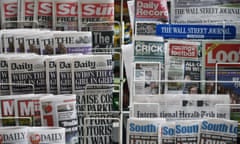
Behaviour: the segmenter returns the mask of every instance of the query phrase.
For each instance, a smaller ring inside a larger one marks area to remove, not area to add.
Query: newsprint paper
[[[142,96],[134,96],[133,104],[137,103],[142,103],[143,107],[146,107],[143,111],[141,107],[136,107],[133,105],[133,115],[139,117],[150,117],[157,116],[168,119],[169,120],[186,120],[193,119],[191,120],[207,117],[214,117],[221,118],[230,119],[230,107],[227,106],[222,108],[218,111],[216,111],[216,104],[229,104],[230,100],[229,95],[205,95],[201,94],[201,95],[197,94],[193,95],[183,94],[163,94],[165,95],[151,96],[149,95],[144,97]],[[159,110],[152,111],[152,109],[147,107],[154,104],[152,103],[154,103],[156,108],[156,103],[160,104],[159,105]],[[145,106],[144,105],[143,103],[145,103]]]
[[[157,118],[153,118],[149,119],[145,118],[129,118],[127,122],[127,144],[146,144],[144,143],[151,144],[158,144],[158,132],[159,124],[165,122],[165,119]]]
[[[199,144],[221,144],[237,144],[238,123],[237,121],[223,119],[209,118],[208,119],[204,119],[201,124],[200,133],[200,139]]]

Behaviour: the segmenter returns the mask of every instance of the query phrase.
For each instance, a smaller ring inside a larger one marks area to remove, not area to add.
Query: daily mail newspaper
[[[238,122],[236,121],[223,119],[211,118],[207,118],[209,119],[205,119],[201,122],[200,133],[199,140],[200,138],[199,144],[213,143],[226,144],[236,144],[240,142],[237,142],[238,128]]]
[[[0,143],[7,143],[11,144],[9,143],[22,144],[27,144],[28,142],[28,127],[24,127],[18,126],[17,127],[13,126],[8,126],[10,127],[0,127]]]
[[[151,0],[153,1],[145,0],[135,0],[135,22],[138,21],[157,21],[168,22],[169,18],[169,14],[167,4],[167,0]]]
[[[52,29],[53,27],[53,11],[52,11],[53,9],[53,5],[52,0],[37,0],[36,6],[35,6],[37,10],[36,14],[36,18],[38,23],[38,27],[41,28]]]
[[[69,30],[78,30],[78,0],[53,0],[53,6],[52,4],[53,10],[53,29],[56,30],[64,31]]]
[[[165,122],[165,119],[157,118],[148,118],[150,119],[144,118],[129,118],[127,122],[127,144],[134,144],[145,143],[158,144],[158,137],[159,125],[164,122]]]
[[[0,7],[1,13],[1,27],[4,28],[8,29],[9,28],[17,28],[17,24],[16,22],[18,19],[18,8],[19,10],[18,4],[18,0],[1,0],[0,4],[1,8]]]
[[[175,130],[176,144],[182,144],[180,143],[189,144],[198,144],[199,142],[199,137],[201,124],[201,120],[184,120],[180,121],[175,121]]]
[[[114,18],[114,0],[106,0],[102,1],[96,0],[87,0],[89,1],[83,0],[79,0],[79,4],[78,8],[79,12],[79,29],[86,30],[86,29],[91,28],[91,30],[113,30]]]
[[[10,87],[10,91],[14,94],[31,93],[37,93],[35,94],[42,93],[46,93],[46,79],[45,72],[44,57],[42,56],[33,56],[31,57],[20,57],[12,59],[8,61],[8,69],[9,83],[19,84],[18,85],[14,85]]]
[[[158,136],[159,140],[159,144],[176,144],[175,131],[176,124],[175,121],[168,121],[161,123],[159,126],[159,131],[158,135],[159,137]]]
[[[147,109],[147,106],[153,103],[158,103],[159,105],[159,116],[163,118],[165,118],[169,120],[194,120],[206,117],[214,117],[221,118],[230,119],[230,107],[227,107],[221,108],[221,111],[217,111],[216,108],[216,104],[230,104],[230,99],[229,95],[225,95],[221,94],[217,95],[209,95],[197,94],[193,95],[179,94],[163,94],[165,95],[152,96],[148,96],[144,97],[140,96],[134,96],[133,103],[145,103]],[[143,110],[145,111],[139,111],[142,109],[136,109],[136,111],[133,107],[134,110],[132,115],[143,116],[147,116],[153,113],[152,111],[145,109]],[[156,111],[155,114],[156,116]]]
[[[65,144],[66,135],[65,134],[65,128],[59,127],[28,127],[28,144],[39,144],[43,143],[60,144]]]
[[[63,95],[55,95],[46,97],[43,99],[41,99],[41,107],[42,113],[41,118],[43,126],[50,126],[61,127],[65,128],[65,131],[66,139],[65,143],[68,144],[78,143],[78,124],[77,120],[76,103],[76,95],[74,94],[67,94]]]

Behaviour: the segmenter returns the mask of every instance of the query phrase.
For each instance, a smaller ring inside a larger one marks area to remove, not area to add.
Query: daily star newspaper
[[[150,119],[144,118],[129,118],[127,121],[127,144],[149,143],[154,144],[158,144],[158,129],[160,124],[166,121],[164,120],[166,119],[158,118],[148,118]]]
[[[189,81],[200,81],[201,79],[201,69],[202,61],[201,46],[200,48],[201,43],[199,42],[190,41],[184,40],[185,41],[175,40],[169,40],[167,44],[168,49],[167,50],[166,57],[165,61],[167,62],[165,66],[165,79],[170,81],[166,83],[165,88],[165,93],[183,93],[187,94],[188,93],[188,89],[191,85],[195,85],[200,89],[199,83],[193,82],[192,83]]]
[[[201,123],[200,131],[199,142],[201,144],[212,143],[231,144],[237,144],[238,124],[238,122],[237,121],[222,119],[213,118],[209,118],[207,119],[203,119]]]

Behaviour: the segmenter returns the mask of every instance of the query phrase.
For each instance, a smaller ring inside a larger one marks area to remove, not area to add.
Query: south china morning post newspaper
[[[154,144],[158,144],[158,128],[160,123],[165,122],[165,119],[159,118],[153,118],[149,119],[145,118],[129,118],[127,123],[127,144],[140,144],[147,143]]]
[[[199,144],[209,144],[207,143],[214,144],[237,144],[238,123],[237,121],[236,121],[224,119],[210,118],[206,119],[204,119],[201,123],[200,134],[199,138],[200,138]]]

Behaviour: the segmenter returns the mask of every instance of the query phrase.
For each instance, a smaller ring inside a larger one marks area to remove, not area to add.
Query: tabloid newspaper
[[[161,123],[165,122],[165,119],[159,118],[148,118],[150,119],[144,118],[129,118],[127,121],[127,144],[140,144],[147,143],[154,144],[158,144],[158,136],[159,126]]]
[[[172,4],[171,17],[171,22],[174,23],[210,23],[234,21],[240,18],[239,11],[239,1],[235,1],[209,0],[191,0],[185,1],[173,0]]]
[[[201,120],[181,120],[179,121],[175,121],[175,130],[176,144],[183,144],[181,143],[188,144],[199,144],[199,137],[201,124]]]
[[[37,10],[36,11],[36,16],[35,16],[37,20],[38,24],[38,27],[42,28],[51,29],[52,29],[53,17],[53,13],[52,8],[53,8],[52,4],[53,6],[52,0],[35,0],[37,1],[36,6],[35,6]]]
[[[199,144],[213,143],[226,144],[236,144],[240,142],[237,142],[238,126],[238,122],[236,121],[223,119],[209,118],[207,119],[203,119],[203,121],[201,123],[199,140]]]
[[[44,57],[42,56],[38,56],[34,55],[36,56],[26,57],[20,57],[14,58],[8,61],[8,69],[9,83],[17,84],[19,85],[12,85],[10,88],[11,95],[12,94],[31,93],[46,93],[46,77],[45,72]]]
[[[145,0],[135,0],[135,21],[160,21],[167,22],[169,18],[168,8],[167,5],[167,0],[151,0],[153,1]]]
[[[8,127],[0,127],[0,142],[3,143],[14,144],[12,143],[19,144],[27,144],[28,142],[28,127],[20,127],[22,126],[16,127],[10,126]]]
[[[176,124],[175,121],[165,121],[167,122],[162,122],[159,126],[159,130],[158,135],[159,143],[157,144],[176,144],[175,131]]]
[[[114,31],[112,30],[106,31],[108,30],[99,31],[101,30],[96,30],[92,31],[92,38],[93,52],[110,52],[114,51],[112,49],[114,46]]]
[[[40,53],[42,55],[51,55],[55,54],[54,47],[54,36],[52,32],[46,32],[46,33],[39,35],[39,39]]]
[[[78,5],[79,11],[79,29],[86,30],[86,28],[91,28],[91,30],[113,30],[114,18],[114,0],[106,0],[102,1],[96,0],[87,0],[89,1],[83,0],[79,0],[79,7]]]
[[[48,144],[46,143],[51,144],[69,144],[65,142],[65,137],[66,139],[65,132],[65,128],[59,127],[28,127],[27,140],[28,138],[28,144]]]
[[[37,2],[37,0],[18,0],[19,4],[18,11],[18,18],[19,16],[18,21],[19,19],[22,23],[21,22],[20,27],[27,28],[33,28],[37,27],[36,10],[37,10],[36,6]]]
[[[165,95],[151,96],[134,96],[133,103],[146,103],[141,105],[146,108],[142,112],[140,108],[137,109],[133,108],[133,116],[149,117],[149,115],[157,115],[160,117],[165,118],[169,120],[189,120],[189,119],[193,120],[206,117],[214,117],[221,118],[230,119],[230,107],[228,106],[221,108],[221,111],[217,111],[216,108],[216,104],[228,104],[230,103],[230,99],[229,95],[225,94],[225,95],[221,94],[217,95],[212,94],[212,95],[197,94],[193,95],[179,94],[163,94]],[[158,112],[153,112],[152,109],[146,109],[150,106],[154,103],[154,104],[158,103],[159,105],[159,111],[158,109],[159,114],[156,113]]]
[[[76,95],[74,94],[66,94],[64,95],[55,95],[43,98],[41,101],[42,116],[41,118],[43,126],[52,126],[61,127],[65,128],[65,136],[66,134],[65,143],[68,144],[78,143],[78,123],[77,119],[76,102]]]
[[[165,66],[165,79],[174,82],[169,82],[166,84],[165,91],[167,93],[182,93],[186,94],[189,93],[189,87],[195,85],[200,91],[200,84],[196,82],[191,82],[194,81],[200,81],[201,79],[202,65],[201,46],[200,48],[201,43],[196,41],[197,42],[184,40],[185,41],[175,40],[169,40],[167,44],[168,45],[168,49],[166,55],[166,62],[167,62]]]
[[[72,66],[73,84],[73,92],[77,94],[77,105],[79,129],[79,139],[80,143],[86,142],[87,144],[94,143],[112,143],[113,141],[112,137],[113,133],[113,125],[114,121],[110,118],[113,118],[112,113],[111,115],[113,104],[113,76],[112,59],[112,55],[86,55],[81,58],[75,58],[72,62],[73,68]]]
[[[154,22],[150,21],[149,22],[145,21],[139,21],[135,23],[135,34],[138,35],[148,35],[155,36],[156,34],[156,29],[158,22]]]
[[[18,124],[18,123],[15,119],[14,98],[7,95],[5,96],[0,96],[1,112],[1,117],[0,126],[4,127],[5,126],[17,126]]]
[[[156,95],[160,94],[160,89],[161,71],[161,63],[159,62],[135,62],[134,65],[134,78],[133,83],[134,95],[143,95],[141,96],[150,95]]]
[[[54,45],[55,53],[57,54],[74,53],[91,54],[92,50],[92,33],[88,31],[65,31],[63,32],[57,31],[53,33],[54,39]]]
[[[56,30],[66,31],[69,30],[78,30],[78,0],[54,0],[53,3],[52,8],[53,6],[52,12],[54,17],[53,18],[53,29]]]
[[[0,7],[1,13],[1,27],[4,28],[8,29],[9,28],[17,28],[17,24],[16,22],[18,19],[18,0],[1,0],[0,5],[1,3],[1,9]]]

